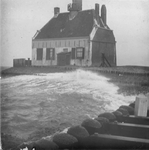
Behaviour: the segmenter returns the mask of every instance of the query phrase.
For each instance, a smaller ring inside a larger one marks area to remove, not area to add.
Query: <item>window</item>
[[[76,57],[82,59],[84,58],[84,48],[76,48]]]
[[[54,60],[55,58],[55,49],[53,48],[47,48],[46,51],[46,60]]]
[[[37,48],[37,60],[42,60],[43,58],[43,49],[41,48]]]

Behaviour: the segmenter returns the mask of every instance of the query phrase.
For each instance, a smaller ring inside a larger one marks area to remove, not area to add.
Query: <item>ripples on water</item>
[[[2,131],[11,134],[18,136],[22,138],[27,138],[32,135],[38,130],[45,130],[42,132],[46,132],[45,128],[53,130],[60,130],[68,126],[69,126],[81,123],[82,120],[88,117],[96,117],[100,113],[108,111],[116,110],[120,105],[127,104],[134,100],[136,98],[133,96],[124,96],[117,93],[118,87],[115,85],[108,82],[109,79],[89,71],[77,70],[77,71],[65,73],[56,73],[33,75],[25,75],[17,76],[1,79],[2,109]]]

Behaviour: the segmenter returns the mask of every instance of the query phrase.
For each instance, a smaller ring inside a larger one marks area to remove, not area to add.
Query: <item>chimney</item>
[[[83,10],[82,9],[82,0],[72,0],[72,7],[74,4],[74,10],[79,11]]]
[[[60,12],[60,8],[59,7],[55,7],[54,10],[54,17],[57,17]]]
[[[106,20],[107,16],[105,15],[107,15],[106,6],[104,5],[102,5],[101,10],[101,16],[102,20],[105,25],[107,24]]]
[[[95,6],[95,12],[98,17],[99,15],[99,4],[96,3]]]
[[[72,4],[68,4],[68,11],[70,11],[69,18],[71,20],[75,18],[75,17],[78,13],[78,12],[82,10],[82,0],[72,0]]]

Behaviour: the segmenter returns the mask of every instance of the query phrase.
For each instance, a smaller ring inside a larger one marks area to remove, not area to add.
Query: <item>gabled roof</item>
[[[89,36],[93,28],[94,23],[93,10],[87,10],[83,11],[80,11],[74,19],[70,20],[69,17],[69,12],[67,13],[60,13],[56,18],[52,18],[40,31],[35,38],[35,40],[37,39],[41,39],[58,38],[76,37],[80,37]]]
[[[44,39],[64,38],[79,37],[84,37],[89,36],[92,30],[94,25],[96,25],[98,28],[97,32],[95,36],[94,40],[101,41],[105,41],[114,42],[113,37],[114,37],[113,33],[108,26],[104,24],[100,16],[96,16],[95,11],[96,10],[93,9],[89,10],[79,11],[77,15],[73,19],[69,19],[69,12],[65,13],[60,13],[57,17],[53,17],[36,35],[33,39],[35,40]]]
[[[112,30],[107,30],[103,28],[98,28],[93,40],[93,41],[102,42],[106,42],[115,43],[115,38]]]

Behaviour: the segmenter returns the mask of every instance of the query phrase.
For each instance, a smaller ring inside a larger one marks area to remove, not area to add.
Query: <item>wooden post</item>
[[[147,97],[143,95],[138,95],[140,96],[136,97],[135,106],[135,116],[139,116],[146,117],[147,115],[148,102],[148,98]]]

